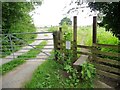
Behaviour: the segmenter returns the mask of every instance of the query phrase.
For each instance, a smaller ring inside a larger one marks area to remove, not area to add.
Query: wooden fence
[[[89,55],[87,56],[89,56],[88,61],[89,62],[95,65],[97,73],[99,76],[103,76],[113,79],[119,83],[120,83],[120,53],[106,52],[100,50],[97,48],[110,48],[115,50],[119,50],[120,49],[118,45],[112,45],[102,44],[98,44],[96,43],[97,39],[96,40],[97,34],[97,25],[96,21],[97,23],[96,17],[93,17],[93,33],[92,42],[93,42],[92,46],[78,45],[77,44],[77,18],[75,15],[73,22],[73,39],[71,43],[71,49],[73,52],[73,57],[74,55],[73,62],[74,62],[78,59],[77,54]],[[54,38],[54,49],[56,50],[60,50],[61,53],[64,53],[62,49],[66,47],[64,45],[65,41],[63,41],[63,37],[62,28],[59,28],[59,31],[55,31],[53,34]],[[88,52],[81,51],[77,51],[77,48],[83,48],[88,49]],[[55,56],[55,57],[57,61],[57,56]],[[105,58],[101,56],[105,56],[107,58]],[[108,58],[108,57],[112,57],[113,58]],[[117,58],[116,60],[114,59]]]

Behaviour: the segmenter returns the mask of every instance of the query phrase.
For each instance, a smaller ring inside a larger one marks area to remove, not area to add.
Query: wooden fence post
[[[96,43],[97,39],[97,17],[95,15],[93,18],[93,38],[92,36],[93,40],[92,38],[93,41],[92,42],[93,44]]]
[[[59,34],[60,46],[60,52],[62,53],[63,48],[62,41],[63,37],[62,39],[63,35],[62,37],[62,28],[60,26],[59,30]]]
[[[56,49],[57,51],[58,49],[58,40],[57,35],[57,31],[54,31],[53,34],[54,47],[54,56],[56,61],[57,59]]]
[[[73,62],[77,60],[77,16],[74,16],[73,21],[73,60],[74,58]]]
[[[92,50],[91,48],[92,57],[91,62],[94,62],[95,58],[95,56],[93,52],[95,49],[94,44],[96,44],[97,40],[97,17],[95,15],[93,18],[93,31],[92,44]]]

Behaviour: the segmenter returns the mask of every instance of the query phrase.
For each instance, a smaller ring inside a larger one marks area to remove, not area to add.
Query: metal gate
[[[1,49],[0,47],[1,54],[0,58],[2,59],[2,63],[0,64],[4,64],[12,60],[20,58],[19,59],[29,60],[32,59],[32,60],[34,59],[38,60],[41,59],[45,59],[44,56],[49,56],[50,54],[50,52],[53,48],[53,37],[52,32],[47,32],[43,31],[45,32],[38,32],[28,33],[30,32],[24,33],[17,33],[5,34],[1,34],[1,38],[0,43],[1,41],[2,45],[0,45]],[[23,38],[23,36],[25,37],[27,38]],[[38,53],[43,53],[41,54]],[[28,38],[29,37],[31,38]]]

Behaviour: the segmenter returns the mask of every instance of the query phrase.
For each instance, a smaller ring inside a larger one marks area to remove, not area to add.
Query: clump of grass
[[[2,65],[0,68],[0,70],[2,74],[3,75],[12,70],[14,70],[12,69],[24,63],[25,62],[27,61],[19,59],[14,59],[16,60],[13,60],[7,63]]]
[[[44,47],[47,43],[48,42],[44,41],[42,42],[37,46],[34,48],[39,48],[39,50],[35,49],[32,49],[24,54],[23,54],[19,56],[17,56],[19,57],[9,62],[4,64],[0,67],[0,71],[2,72],[2,76],[3,75],[14,69],[16,67],[26,62],[27,59],[31,59],[36,57],[41,51],[42,47],[43,49]]]
[[[27,59],[31,59],[36,57],[36,55],[38,55],[41,51],[42,47],[43,49],[44,47],[47,43],[48,42],[44,41],[42,42],[37,46],[26,53],[20,56],[18,56],[18,58]],[[39,49],[39,50],[38,51],[38,49]]]

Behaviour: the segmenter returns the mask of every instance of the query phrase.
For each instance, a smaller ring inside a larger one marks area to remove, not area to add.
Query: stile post
[[[96,43],[97,39],[96,35],[97,37],[97,17],[95,15],[93,18],[93,35],[92,39],[93,37],[92,41],[93,39],[93,44]]]
[[[74,58],[73,57],[74,61],[73,62],[77,60],[77,16],[74,16],[73,19],[73,56]]]
[[[96,44],[97,40],[97,17],[95,16],[93,16],[93,31],[92,44],[93,48],[91,49],[92,55],[92,61],[90,62],[94,62],[95,58],[95,56],[93,52],[93,50],[95,50],[94,44]]]

